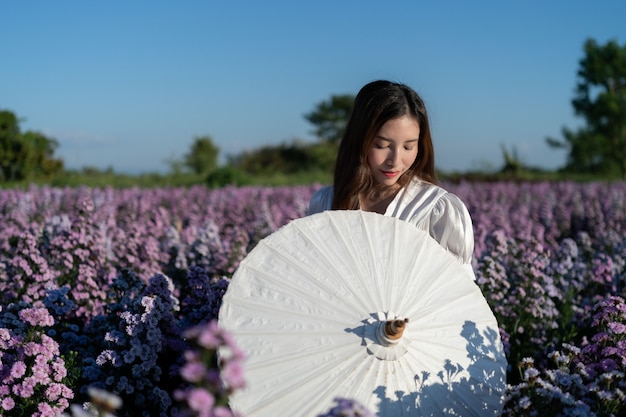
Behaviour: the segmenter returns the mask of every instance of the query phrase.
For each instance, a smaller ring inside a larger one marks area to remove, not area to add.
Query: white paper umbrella
[[[313,417],[330,410],[336,397],[356,399],[380,416],[491,416],[500,414],[504,395],[506,364],[496,320],[480,290],[463,266],[426,233],[401,220],[363,211],[329,211],[293,221],[261,241],[240,264],[224,297],[218,323],[233,334],[236,342],[249,356],[244,366],[247,388],[231,396],[231,407],[248,417],[275,416]],[[384,325],[395,320],[404,330],[396,340],[382,330]]]

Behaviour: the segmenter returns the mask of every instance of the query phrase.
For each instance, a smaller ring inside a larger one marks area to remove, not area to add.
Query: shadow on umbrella
[[[219,325],[231,333],[241,349],[247,352],[246,373],[247,388],[230,396],[231,409],[250,417],[271,417],[277,415],[315,417],[328,408],[336,397],[355,399],[379,416],[495,416],[501,413],[505,388],[506,361],[495,317],[481,291],[461,263],[425,232],[397,219],[363,211],[335,210],[297,219],[261,241],[240,264],[222,301],[219,316]]]
[[[410,393],[399,391],[388,393],[386,386],[380,386],[375,389],[374,393],[380,401],[380,416],[393,416],[414,415],[417,410],[420,416],[428,417],[443,416],[465,416],[474,415],[478,416],[499,415],[500,411],[493,408],[493,399],[504,395],[502,388],[505,384],[503,369],[490,369],[494,363],[493,358],[498,356],[499,352],[497,347],[500,339],[496,331],[490,328],[481,335],[474,322],[465,321],[461,334],[467,341],[466,349],[470,364],[467,370],[469,377],[463,377],[455,381],[456,377],[464,370],[460,364],[453,364],[450,360],[446,360],[441,371],[437,375],[433,376],[425,372],[421,375],[415,375],[415,391]]]

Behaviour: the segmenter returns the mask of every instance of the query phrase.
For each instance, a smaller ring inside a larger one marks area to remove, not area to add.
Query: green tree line
[[[547,142],[550,146],[566,149],[568,153],[567,161],[562,170],[568,172],[585,172],[603,175],[617,175],[626,180],[626,45],[620,46],[614,39],[601,46],[594,39],[588,39],[584,45],[585,56],[579,61],[578,82],[572,104],[576,115],[584,119],[584,126],[574,131],[566,127],[562,129],[563,139],[548,138]]]
[[[558,170],[563,174],[592,176],[596,178],[620,178],[626,180],[626,45],[619,45],[614,39],[602,45],[589,38],[583,46],[584,55],[579,62],[576,89],[571,103],[577,116],[585,122],[578,130],[562,127],[562,138],[546,138],[546,143],[552,147],[563,149],[567,152],[566,164]],[[330,178],[338,145],[353,107],[354,96],[349,94],[333,94],[330,98],[316,104],[312,110],[303,116],[313,127],[312,132],[318,139],[315,144],[295,139],[290,143],[267,146],[227,157],[226,166],[218,166],[219,148],[210,135],[195,138],[189,150],[182,159],[169,161],[173,176],[188,174],[212,186],[254,183],[261,177],[276,176],[297,176],[306,173],[326,173],[326,178]],[[53,178],[64,172],[64,162],[54,156],[59,142],[38,132],[20,132],[18,118],[9,110],[0,110],[0,178],[1,182]],[[514,147],[511,152],[502,146],[504,163],[499,173],[504,176],[518,177],[532,169],[521,162]]]
[[[54,153],[58,146],[58,142],[54,139],[37,132],[29,131],[22,133],[19,126],[19,121],[15,114],[6,110],[0,110],[0,181],[16,181],[40,178],[50,178],[63,171],[64,165],[62,160],[55,158]]]
[[[619,45],[614,39],[602,45],[589,38],[583,46],[584,55],[579,62],[576,91],[571,103],[577,116],[583,119],[584,125],[577,130],[562,127],[563,138],[546,138],[546,143],[551,147],[565,150],[567,154],[566,164],[557,170],[560,174],[573,176],[578,175],[587,178],[620,178],[626,181],[626,45]],[[312,111],[304,116],[314,127],[313,132],[320,141],[316,144],[303,144],[298,142],[263,148],[243,154],[231,160],[232,165],[248,173],[257,174],[274,170],[293,172],[300,169],[307,170],[313,167],[332,167],[336,148],[352,109],[354,95],[332,95],[328,100],[318,103]],[[524,164],[518,156],[515,148],[511,151],[502,146],[503,164],[498,173],[497,178],[515,177],[538,170]]]

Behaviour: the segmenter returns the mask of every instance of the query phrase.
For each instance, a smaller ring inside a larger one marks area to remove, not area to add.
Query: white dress
[[[384,215],[404,220],[427,232],[444,248],[456,256],[464,265],[474,280],[475,276],[471,264],[474,247],[474,238],[472,221],[468,210],[463,202],[455,195],[440,187],[415,178],[397,194],[388,206]],[[313,214],[332,209],[333,187],[328,186],[320,189],[313,195],[310,201],[307,215]]]

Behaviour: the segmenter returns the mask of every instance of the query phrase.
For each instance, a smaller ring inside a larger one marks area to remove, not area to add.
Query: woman
[[[334,185],[320,189],[312,196],[307,214],[339,209],[372,211],[404,220],[429,233],[439,244],[458,258],[474,276],[471,265],[474,242],[472,221],[465,205],[457,196],[448,192],[435,184],[434,152],[426,109],[424,103],[417,93],[406,85],[380,80],[365,85],[356,96],[353,110],[340,143],[334,173]]]

